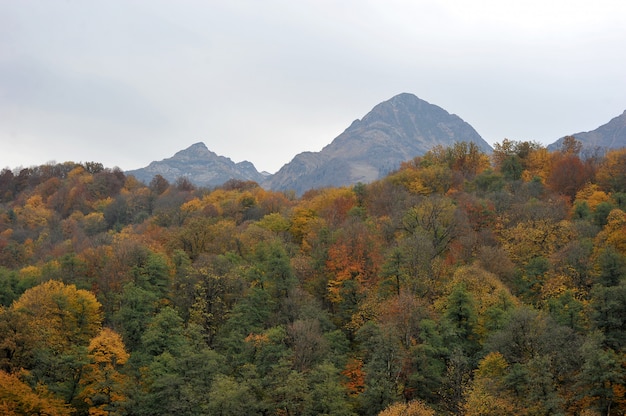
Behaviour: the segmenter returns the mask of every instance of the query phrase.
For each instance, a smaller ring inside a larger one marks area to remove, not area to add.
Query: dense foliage
[[[97,163],[63,163],[0,173],[0,413],[8,415],[324,415],[622,415],[626,406],[626,149],[581,158],[579,142],[570,137],[558,153],[534,143],[505,140],[488,156],[467,142],[436,149],[407,163],[380,181],[351,187],[311,190],[298,199],[293,194],[268,191],[251,182],[231,181],[216,189],[198,189],[183,178],[172,184],[157,175],[147,186],[117,169],[108,169]]]

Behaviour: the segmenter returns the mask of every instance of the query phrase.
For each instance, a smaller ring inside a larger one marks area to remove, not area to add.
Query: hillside
[[[614,150],[597,159],[582,159],[574,153],[550,152],[534,143],[508,141],[488,155],[462,145],[437,150],[403,164],[397,171],[367,184],[319,189],[295,198],[292,193],[267,190],[250,181],[232,181],[218,188],[192,188],[181,181],[142,183],[118,170],[94,162],[53,164],[0,173],[0,414],[197,416],[202,415],[306,415],[385,416],[406,414],[451,416],[514,415],[626,415],[626,149]]]

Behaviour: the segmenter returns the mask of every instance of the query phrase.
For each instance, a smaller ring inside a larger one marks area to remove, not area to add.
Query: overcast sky
[[[207,0],[203,1],[159,0],[0,0],[0,169],[68,161],[95,161],[125,170],[143,167],[201,141],[211,150],[236,162],[249,159],[260,170],[274,172],[302,151],[318,151],[377,104],[405,91],[457,115],[472,125],[488,143],[501,142],[503,138],[551,143],[563,135],[595,129],[626,110],[626,2],[622,0],[379,0]]]

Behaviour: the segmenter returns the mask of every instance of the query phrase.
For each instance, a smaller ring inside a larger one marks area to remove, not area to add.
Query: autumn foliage
[[[488,156],[467,142],[438,148],[407,162],[379,181],[347,187],[310,190],[301,197],[263,189],[257,183],[232,180],[215,189],[197,188],[184,178],[171,183],[158,175],[148,184],[97,163],[66,163],[0,172],[0,414],[79,415],[522,415],[620,415],[626,413],[626,159],[623,148],[591,157],[581,154],[580,143],[569,137],[555,153],[536,143],[505,140]]]

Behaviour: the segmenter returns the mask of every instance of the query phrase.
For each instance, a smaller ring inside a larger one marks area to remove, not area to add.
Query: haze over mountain
[[[360,120],[356,120],[341,134],[319,152],[302,152],[263,183],[266,188],[277,190],[295,190],[298,194],[312,188],[349,185],[359,182],[368,183],[380,178],[399,167],[400,163],[424,154],[437,145],[447,146],[459,141],[474,142],[485,152],[491,152],[491,146],[481,138],[474,128],[459,117],[408,93],[403,93],[377,105]]]
[[[572,134],[569,136],[573,136],[582,143],[582,153],[588,152],[605,151],[609,149],[616,149],[626,147],[626,110],[621,115],[614,118],[607,123],[591,131]],[[564,136],[548,146],[548,150],[553,151],[560,148],[564,138]]]
[[[266,177],[257,171],[253,164],[247,161],[236,163],[226,157],[218,155],[208,149],[204,143],[199,142],[186,149],[180,151],[170,158],[150,163],[147,167],[126,172],[128,175],[133,175],[139,180],[146,183],[150,182],[157,173],[172,183],[180,177],[188,178],[194,185],[205,187],[213,187],[221,185],[230,179],[249,180],[261,183]]]

